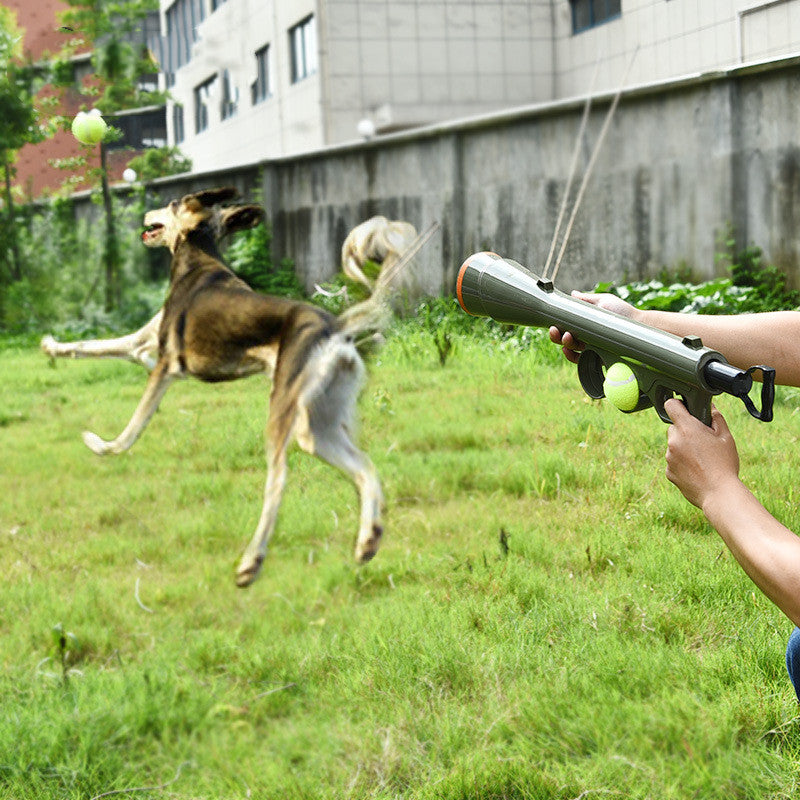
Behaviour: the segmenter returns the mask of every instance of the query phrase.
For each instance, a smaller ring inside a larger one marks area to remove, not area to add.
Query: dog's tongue
[[[146,228],[142,231],[141,238],[143,242],[147,242],[148,239],[151,238],[160,230],[162,226],[158,225],[154,225]]]

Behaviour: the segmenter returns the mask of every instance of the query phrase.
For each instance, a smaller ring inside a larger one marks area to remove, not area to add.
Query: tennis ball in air
[[[622,411],[631,411],[637,406],[639,399],[639,387],[633,371],[624,362],[616,362],[608,370],[603,385],[603,391],[610,402]]]
[[[107,129],[107,125],[98,109],[93,109],[89,112],[78,112],[72,123],[71,129],[73,134],[78,141],[84,144],[90,145],[94,145],[100,142],[103,138]]]

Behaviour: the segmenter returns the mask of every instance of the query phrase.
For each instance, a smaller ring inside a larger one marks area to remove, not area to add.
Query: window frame
[[[185,141],[185,109],[183,105],[179,103],[173,103],[172,112],[173,135],[175,146]]]
[[[572,28],[572,34],[575,35],[594,28],[605,23],[621,18],[622,14],[622,0],[570,0],[570,4]],[[588,14],[588,22],[578,24],[579,14],[583,17]],[[602,11],[597,7],[602,4]],[[608,8],[613,5],[616,9]]]
[[[270,66],[271,50],[269,43],[255,51],[254,55],[256,62],[256,78],[251,85],[251,104],[256,105],[266,100],[272,95],[271,74]]]
[[[197,29],[199,25],[205,18],[205,0],[177,0],[165,10],[166,32],[166,64],[162,65],[162,69],[167,75],[167,86],[174,85],[174,73],[191,60],[191,48],[198,38]]]
[[[240,95],[238,86],[234,82],[233,77],[230,70],[226,69],[221,72],[220,79],[221,83],[220,114],[222,120],[226,120],[235,116],[238,112]]]
[[[214,73],[212,76],[194,87],[193,93],[194,103],[194,111],[195,135],[199,135],[210,127],[210,111],[213,92],[216,84],[219,79],[218,73]]]
[[[167,119],[165,106],[156,106],[136,110],[128,113],[121,113],[117,116],[109,118],[109,122],[122,132],[122,137],[108,144],[106,148],[110,151],[126,149],[141,151],[160,148],[167,146]]]
[[[318,65],[316,19],[314,14],[310,14],[288,29],[291,83],[295,84],[304,80],[317,72]]]

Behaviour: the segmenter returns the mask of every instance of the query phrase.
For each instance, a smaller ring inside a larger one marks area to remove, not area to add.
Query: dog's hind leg
[[[302,408],[300,416],[301,423],[297,436],[298,443],[303,450],[318,457],[341,470],[353,480],[359,493],[361,505],[359,530],[355,550],[355,558],[360,563],[365,563],[375,556],[379,547],[383,531],[383,496],[377,472],[369,457],[354,444],[349,433],[350,419],[355,401],[355,381],[339,372],[338,380],[334,380],[325,393],[316,397],[310,409]]]
[[[338,432],[327,431],[321,436],[315,432],[313,448],[310,452],[346,473],[354,481],[359,493],[361,505],[359,530],[355,548],[355,559],[360,563],[366,563],[376,555],[383,532],[382,512],[383,508],[383,497],[379,479],[375,468],[368,456],[354,445],[344,428],[339,428]]]
[[[109,441],[104,440],[95,434],[87,431],[83,435],[84,442],[92,451],[99,455],[124,452],[130,448],[138,438],[157,409],[160,402],[168,388],[177,375],[170,373],[168,363],[164,360],[158,362],[154,370],[150,375],[143,395],[130,421],[123,431],[116,439]]]
[[[236,574],[236,584],[243,588],[253,583],[257,577],[266,555],[268,543],[274,531],[275,526],[287,475],[287,451],[293,433],[297,410],[296,403],[291,401],[278,408],[274,388],[270,408],[270,415],[267,427],[267,474],[262,511],[255,532],[240,561]]]

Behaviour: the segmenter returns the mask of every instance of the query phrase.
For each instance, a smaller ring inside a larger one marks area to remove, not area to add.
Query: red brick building
[[[26,198],[32,199],[57,191],[71,174],[81,178],[88,166],[73,172],[55,167],[52,161],[82,155],[86,150],[74,139],[69,131],[59,131],[51,138],[37,145],[27,145],[20,150],[17,158],[14,185],[22,190]],[[45,61],[60,50],[76,33],[62,29],[58,13],[69,8],[64,0],[4,0],[5,5],[16,13],[18,26],[23,31],[23,47],[25,54],[35,62]],[[71,117],[84,106],[91,107],[92,97],[81,94],[80,87],[91,78],[90,50],[77,53],[74,59],[75,89],[64,92],[60,113]],[[119,180],[129,160],[141,150],[109,149],[108,160],[111,181]],[[89,156],[89,166],[97,166],[99,162],[99,150],[95,146]],[[150,140],[157,146],[162,143],[157,132]],[[164,145],[166,142],[166,126],[164,121]],[[149,109],[146,113],[153,115],[154,109]],[[86,187],[80,184],[76,188]]]

